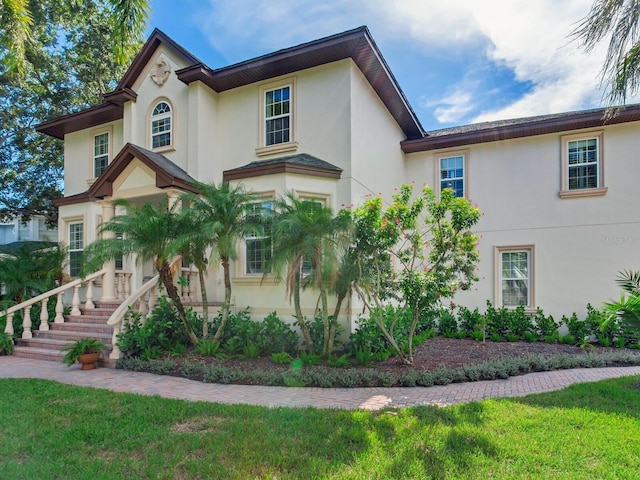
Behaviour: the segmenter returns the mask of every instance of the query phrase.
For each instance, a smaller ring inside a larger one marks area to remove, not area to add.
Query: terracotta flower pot
[[[78,362],[82,364],[81,370],[88,370],[96,368],[96,364],[100,357],[100,353],[89,353],[87,354],[83,354],[78,357]]]

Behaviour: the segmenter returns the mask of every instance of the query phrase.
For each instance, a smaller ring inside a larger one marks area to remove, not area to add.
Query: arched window
[[[171,108],[167,102],[161,101],[155,105],[151,115],[151,146],[153,149],[167,146],[170,146],[172,142],[171,136],[172,132],[172,113]]]

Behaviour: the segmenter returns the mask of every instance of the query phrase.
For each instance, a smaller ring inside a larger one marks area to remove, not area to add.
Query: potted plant
[[[102,350],[106,347],[105,343],[99,340],[90,338],[82,338],[66,345],[62,350],[67,352],[63,358],[63,362],[68,366],[72,365],[77,361],[82,364],[82,370],[96,369],[96,364],[100,357]]]

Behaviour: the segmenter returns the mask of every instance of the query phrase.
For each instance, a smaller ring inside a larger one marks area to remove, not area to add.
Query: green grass
[[[76,479],[147,478],[174,479],[195,478],[248,479],[321,478],[354,479],[430,478],[435,479],[632,479],[640,476],[640,390],[631,387],[639,378],[627,378],[574,386],[562,391],[516,399],[491,400],[448,408],[424,407],[373,413],[330,410],[230,406],[147,397],[63,385],[47,381],[23,379],[0,379],[0,479],[38,479],[53,478]]]

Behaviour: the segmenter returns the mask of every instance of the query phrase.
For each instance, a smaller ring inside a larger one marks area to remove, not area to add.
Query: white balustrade
[[[85,305],[85,309],[94,309],[95,307],[94,303],[93,302],[93,280],[89,280],[87,283],[87,288]]]
[[[32,325],[30,313],[32,307],[29,305],[24,308],[23,315],[23,328],[22,339],[28,339],[32,338]]]
[[[39,330],[41,331],[45,331],[49,330],[49,326],[48,322],[49,316],[47,308],[48,304],[48,298],[44,299],[43,299],[41,304],[40,321]]]

